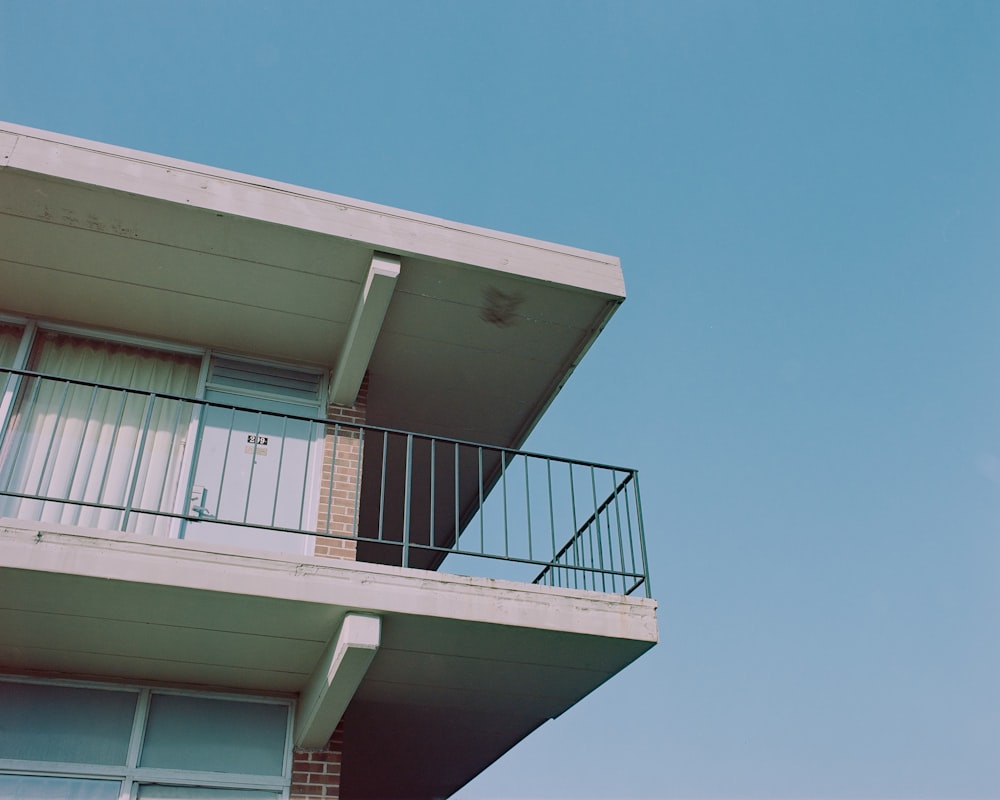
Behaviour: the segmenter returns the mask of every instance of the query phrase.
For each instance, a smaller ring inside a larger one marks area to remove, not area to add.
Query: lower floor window
[[[281,797],[281,793],[255,790],[219,788],[195,787],[160,785],[142,785],[138,787],[137,799],[142,800],[173,800],[177,799],[192,800],[264,800]]]
[[[122,790],[122,782],[94,779],[0,774],[0,796],[7,800],[119,800]],[[135,786],[135,800],[264,800],[281,798],[283,793],[248,789],[217,788],[194,786],[140,784]]]
[[[0,677],[0,796],[6,800],[41,800],[69,798],[76,800],[263,800],[287,797],[290,780],[291,746],[290,742],[291,704],[289,700],[123,686],[43,681]]]
[[[30,775],[18,775],[0,774],[0,796],[8,800],[118,800],[121,789],[121,782],[93,779],[57,777]]]

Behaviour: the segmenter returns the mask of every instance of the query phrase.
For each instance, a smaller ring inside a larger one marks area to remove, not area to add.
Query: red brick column
[[[293,771],[290,795],[290,800],[330,800],[339,798],[340,792],[343,740],[343,724],[341,723],[334,732],[330,740],[323,749],[311,751],[296,749],[293,755]]]
[[[355,524],[357,519],[360,487],[360,472],[363,455],[363,443],[358,426],[366,421],[368,378],[366,374],[354,405],[350,407],[329,405],[326,417],[340,425],[327,425],[317,525],[317,532],[352,537],[356,535]],[[356,556],[356,540],[317,536],[314,554],[320,556],[353,560]]]

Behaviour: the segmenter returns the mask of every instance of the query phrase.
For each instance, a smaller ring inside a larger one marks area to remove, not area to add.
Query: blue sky
[[[621,256],[629,297],[527,444],[534,449],[640,468],[661,645],[561,718],[546,725],[460,793],[461,798],[1000,798],[1000,4],[993,2],[434,2],[0,2],[0,119],[204,163]]]

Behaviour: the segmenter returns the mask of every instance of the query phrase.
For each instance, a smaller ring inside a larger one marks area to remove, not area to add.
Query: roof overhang
[[[0,266],[4,274],[3,310],[261,357],[320,365],[337,375],[338,399],[347,399],[366,368],[370,374],[368,421],[372,424],[506,446],[519,446],[624,297],[622,273],[617,258],[452,222],[240,174],[0,122]]]
[[[208,545],[2,519],[0,533],[5,562],[0,567],[0,668],[17,673],[137,681],[294,695],[300,698],[296,734],[305,745],[324,740],[346,707],[343,798],[430,798],[450,795],[544,721],[556,717],[651,647],[656,641],[655,601],[327,559],[215,549]]]

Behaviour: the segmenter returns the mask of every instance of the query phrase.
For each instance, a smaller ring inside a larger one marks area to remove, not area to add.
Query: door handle
[[[214,519],[215,515],[210,512],[205,505],[205,501],[207,493],[206,487],[200,486],[193,486],[191,492],[189,513],[203,519]]]

